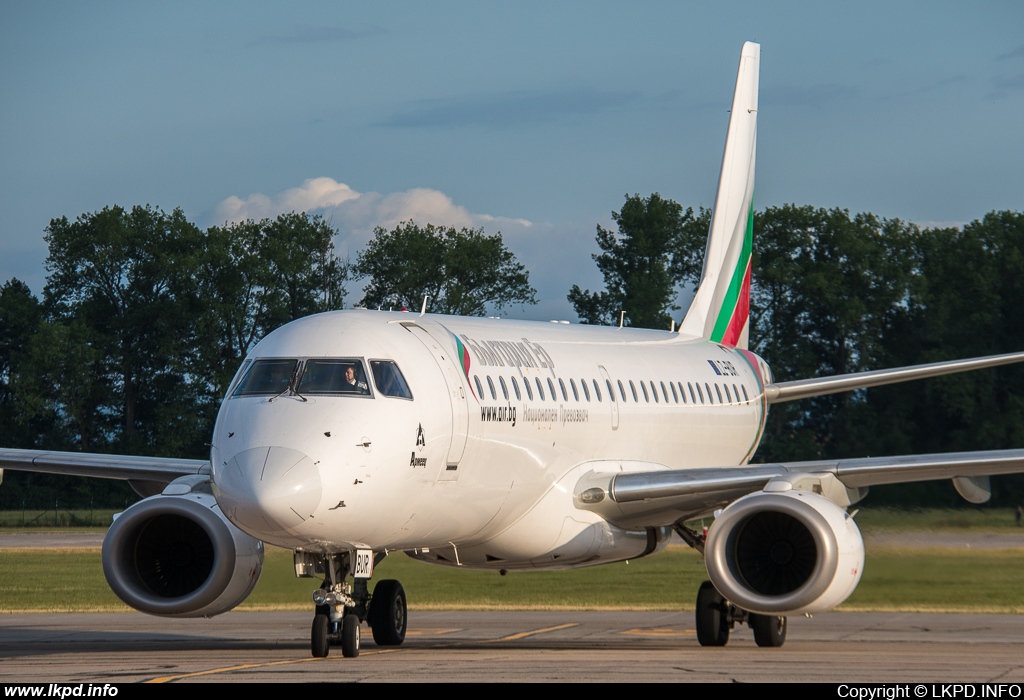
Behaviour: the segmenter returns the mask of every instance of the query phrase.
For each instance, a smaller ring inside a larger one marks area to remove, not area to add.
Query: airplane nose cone
[[[274,533],[296,527],[306,521],[315,510],[321,499],[322,485],[318,468],[307,455],[297,450],[281,447],[258,447],[245,450],[237,454],[220,470],[216,480],[218,502],[226,515],[244,529],[257,533]]]

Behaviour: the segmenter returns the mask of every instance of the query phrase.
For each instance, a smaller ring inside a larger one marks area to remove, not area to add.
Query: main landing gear
[[[407,625],[407,606],[403,586],[396,580],[382,580],[377,583],[372,594],[368,590],[368,578],[353,578],[352,583],[347,582],[352,558],[348,553],[314,554],[306,552],[295,552],[297,575],[311,575],[305,572],[313,565],[326,576],[322,584],[313,594],[315,609],[311,630],[311,652],[314,657],[327,657],[332,646],[341,646],[342,656],[351,658],[359,655],[361,640],[361,623],[365,621],[370,625],[374,642],[380,646],[397,646],[404,642]],[[374,557],[374,566],[385,554],[381,553]]]
[[[736,623],[747,623],[753,631],[756,644],[762,647],[781,647],[785,641],[787,630],[787,617],[752,613],[740,609],[723,598],[710,581],[704,581],[698,591],[695,615],[696,628],[698,641],[703,646],[724,646],[728,641],[730,633]]]

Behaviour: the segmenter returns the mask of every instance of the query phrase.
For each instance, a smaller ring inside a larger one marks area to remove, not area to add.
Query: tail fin
[[[760,45],[747,41],[742,49],[719,182],[706,249],[701,280],[696,295],[680,327],[680,334],[695,336],[731,346],[747,348],[749,332],[749,305],[753,224],[753,198]]]

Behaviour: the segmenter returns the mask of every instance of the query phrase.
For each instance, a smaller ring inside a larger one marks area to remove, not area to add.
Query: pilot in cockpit
[[[345,391],[363,394],[369,394],[368,385],[363,381],[357,378],[355,368],[352,364],[345,368],[344,383]]]

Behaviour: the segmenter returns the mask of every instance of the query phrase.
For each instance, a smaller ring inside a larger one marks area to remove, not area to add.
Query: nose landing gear
[[[407,625],[407,607],[404,589],[398,580],[382,580],[377,583],[371,596],[368,589],[368,578],[361,570],[357,578],[351,568],[354,557],[349,553],[316,553],[295,551],[295,568],[297,576],[310,576],[320,573],[325,577],[320,588],[313,592],[315,611],[311,629],[311,652],[313,657],[327,657],[332,646],[340,646],[344,657],[353,658],[359,655],[361,640],[361,623],[365,621],[370,625],[375,643],[380,646],[397,646],[404,642]],[[373,555],[373,567],[387,555],[382,552]],[[351,584],[347,580],[350,573],[354,575]]]

